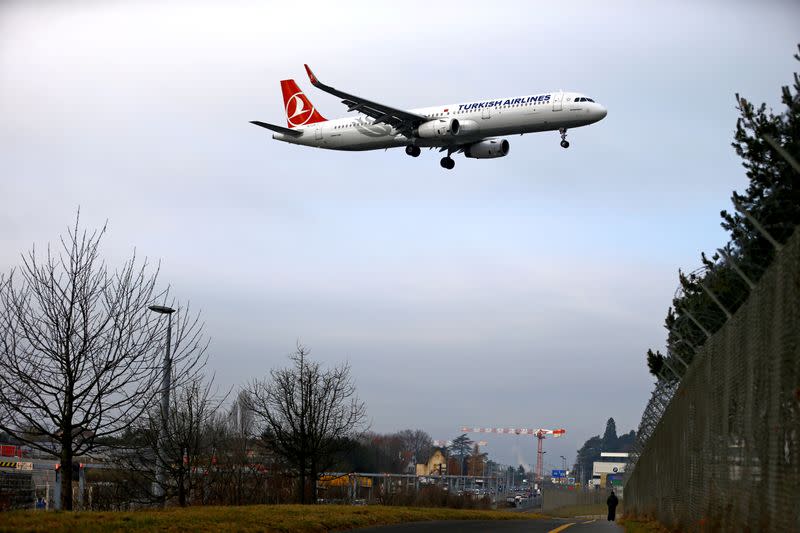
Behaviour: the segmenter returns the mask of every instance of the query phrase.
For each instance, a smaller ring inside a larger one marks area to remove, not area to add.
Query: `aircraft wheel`
[[[567,148],[571,145],[570,144],[568,141],[564,140],[562,140],[560,144],[562,148]]]
[[[412,157],[418,157],[421,153],[421,149],[416,146],[410,145],[406,147],[406,154]]]
[[[440,163],[442,167],[449,170],[453,169],[455,165],[455,161],[451,158],[449,157],[445,157],[441,159]]]

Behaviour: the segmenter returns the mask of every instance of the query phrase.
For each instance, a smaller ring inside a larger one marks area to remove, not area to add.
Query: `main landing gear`
[[[448,155],[441,159],[440,163],[442,167],[449,170],[453,169],[455,165],[455,161],[452,159],[451,155],[455,150],[448,149]],[[417,146],[413,145],[408,145],[405,149],[406,154],[412,157],[418,157],[421,153],[421,148]]]
[[[570,144],[566,139],[566,131],[568,131],[564,128],[559,128],[559,132],[561,136],[561,144],[560,142],[561,147],[567,149],[570,145]]]
[[[455,162],[451,156],[453,152],[457,151],[457,148],[449,147],[447,149],[447,156],[442,158],[440,161],[440,165],[444,168],[448,170],[452,170],[455,166]],[[444,148],[441,150],[444,151]]]

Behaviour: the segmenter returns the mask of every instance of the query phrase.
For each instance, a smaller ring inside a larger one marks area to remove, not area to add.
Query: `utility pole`
[[[159,499],[160,505],[165,506],[165,492],[164,488],[165,480],[165,475],[162,456],[166,443],[168,430],[167,423],[169,412],[169,400],[171,385],[171,325],[172,319],[171,315],[175,312],[175,309],[165,306],[153,305],[148,308],[154,312],[161,314],[166,314],[168,318],[166,348],[162,371],[161,408],[161,425],[158,442],[158,451],[156,454],[156,482],[154,488],[154,496]]]

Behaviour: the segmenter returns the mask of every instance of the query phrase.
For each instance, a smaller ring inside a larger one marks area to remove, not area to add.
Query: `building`
[[[593,467],[592,478],[588,483],[593,486],[613,488],[617,493],[621,495],[623,478],[629,454],[626,452],[601,452],[601,460],[593,462]]]
[[[426,463],[416,465],[416,475],[421,476],[442,475],[447,474],[447,460],[441,448],[436,448]]]

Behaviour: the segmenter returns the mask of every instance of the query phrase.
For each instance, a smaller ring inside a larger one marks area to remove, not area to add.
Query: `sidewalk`
[[[618,533],[624,531],[623,527],[615,522],[609,522],[604,514],[602,517],[598,518],[589,517],[566,519],[563,525],[555,529],[551,529],[548,533],[559,533],[566,530],[567,533],[594,532]]]

